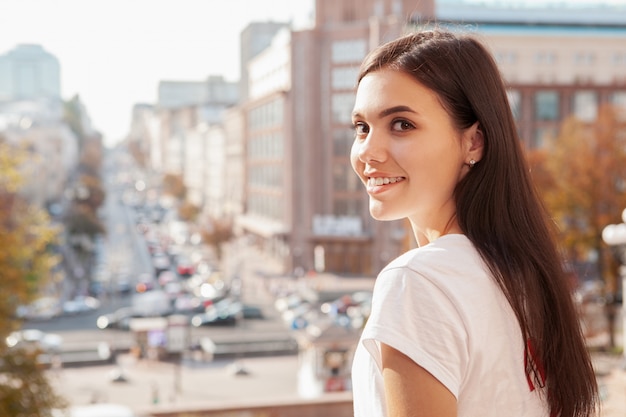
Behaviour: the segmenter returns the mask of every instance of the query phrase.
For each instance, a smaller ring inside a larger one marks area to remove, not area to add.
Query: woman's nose
[[[384,160],[385,150],[384,143],[380,139],[376,137],[370,132],[366,138],[359,143],[358,154],[359,160],[364,163],[368,164],[372,162],[381,162]]]

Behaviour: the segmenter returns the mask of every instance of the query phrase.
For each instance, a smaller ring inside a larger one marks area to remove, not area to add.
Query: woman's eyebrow
[[[381,111],[378,116],[379,118],[383,118],[395,113],[406,112],[415,114],[419,114],[417,112],[408,106],[402,105],[398,105],[400,106],[395,106]],[[352,118],[355,119],[361,118],[362,116],[358,111],[352,112]]]
[[[412,113],[417,114],[417,112],[411,108],[407,106],[403,105],[398,105],[400,106],[396,106],[383,110],[379,113],[379,118],[383,118],[392,114],[402,112],[408,112]]]

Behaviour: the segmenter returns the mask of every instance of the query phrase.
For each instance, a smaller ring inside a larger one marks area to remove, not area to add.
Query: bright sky
[[[311,0],[1,0],[0,5],[0,54],[4,54],[22,42],[39,44],[59,60],[61,68],[61,94],[65,100],[78,93],[85,105],[95,127],[104,134],[107,143],[115,143],[128,132],[132,107],[136,102],[155,103],[159,80],[201,81],[212,75],[222,75],[233,82],[239,79],[239,34],[252,21],[272,21],[287,22],[297,15]]]
[[[239,78],[239,35],[249,22],[270,20],[285,22],[302,15],[314,0],[0,0],[0,54],[4,54],[20,43],[36,43],[57,57],[61,66],[61,93],[65,100],[78,93],[86,106],[95,127],[103,133],[108,144],[120,140],[128,131],[132,106],[137,102],[156,103],[158,82],[164,80],[202,81],[210,75],[222,75],[233,82]],[[590,4],[592,0],[466,0],[483,3],[508,4]],[[606,4],[625,4],[626,0],[602,0]]]

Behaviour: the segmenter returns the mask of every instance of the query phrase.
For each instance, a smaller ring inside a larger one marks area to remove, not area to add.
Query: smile
[[[367,185],[371,187],[375,186],[379,186],[396,183],[405,180],[405,177],[369,177],[367,183]]]

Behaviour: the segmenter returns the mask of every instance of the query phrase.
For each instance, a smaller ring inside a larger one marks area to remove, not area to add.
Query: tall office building
[[[381,223],[373,221],[369,215],[366,195],[350,165],[349,153],[354,134],[350,117],[355,95],[355,83],[360,62],[372,48],[401,34],[409,21],[430,20],[434,12],[434,1],[394,0],[317,0],[315,4],[315,26],[309,30],[295,30],[277,33],[269,47],[247,63],[248,73],[248,100],[244,105],[246,125],[246,162],[245,211],[237,220],[243,230],[257,236],[267,252],[283,260],[287,271],[312,271],[360,275],[372,275],[402,251],[407,231],[402,222]]]
[[[240,33],[240,74],[239,91],[241,100],[246,100],[248,97],[248,86],[249,82],[248,75],[248,64],[252,59],[269,46],[273,38],[279,30],[290,27],[287,22],[252,22]]]
[[[21,44],[5,54],[0,56],[0,101],[11,101],[41,99],[60,99],[60,67],[58,59],[53,55],[44,50],[42,46],[33,44]]]

